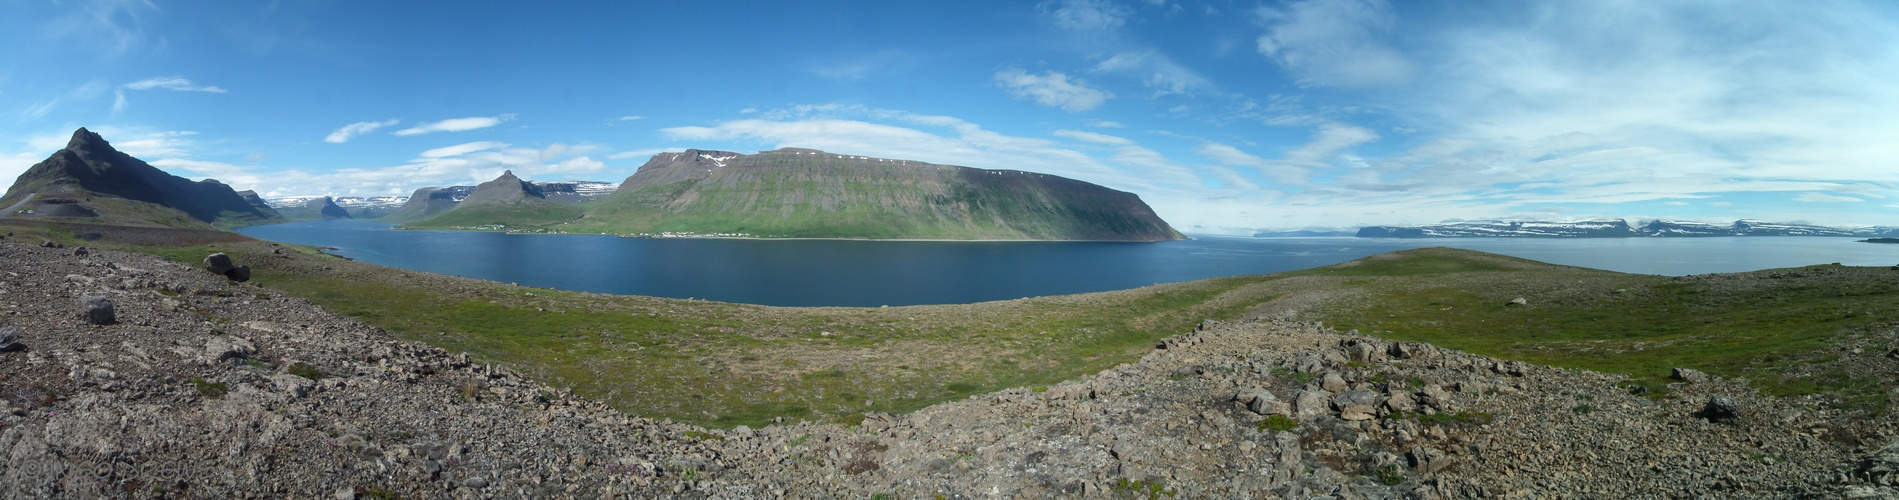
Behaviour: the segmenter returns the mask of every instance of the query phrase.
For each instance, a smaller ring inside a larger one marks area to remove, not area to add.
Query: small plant
[[[1116,498],[1155,500],[1163,497],[1174,498],[1178,492],[1166,487],[1157,480],[1153,482],[1141,481],[1131,481],[1125,478],[1115,480],[1114,484],[1110,485],[1110,490]]]
[[[270,365],[262,361],[254,359],[245,359],[245,364],[253,368],[266,370],[270,369]]]
[[[1591,405],[1587,404],[1580,404],[1571,409],[1573,412],[1580,415],[1590,413],[1594,411],[1594,409]]]
[[[893,497],[887,493],[880,493],[872,495],[871,500],[889,500]]]
[[[200,378],[195,378],[188,380],[201,395],[214,399],[220,398],[229,392],[229,388],[225,383],[217,382],[208,382]]]
[[[1401,469],[1395,465],[1389,465],[1376,470],[1376,480],[1381,484],[1388,486],[1394,486],[1403,483],[1405,479]]]
[[[812,436],[808,433],[799,436],[787,442],[787,446],[791,447],[795,447],[800,445],[808,441]]]
[[[1271,415],[1256,424],[1256,430],[1260,432],[1264,432],[1269,429],[1280,432],[1288,432],[1294,430],[1299,426],[1299,422],[1295,420],[1282,415]]]
[[[305,378],[311,380],[320,380],[327,377],[328,375],[315,367],[306,363],[296,362],[289,366],[287,370],[289,374]]]
[[[1045,393],[1050,389],[1046,386],[1039,386],[1032,389],[1032,393]]]
[[[379,500],[399,500],[401,497],[395,492],[386,489],[373,487],[365,489],[358,489],[360,498],[367,498]]]

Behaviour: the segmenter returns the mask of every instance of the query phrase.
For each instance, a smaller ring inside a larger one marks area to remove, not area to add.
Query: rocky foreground
[[[1892,417],[1863,418],[1834,412],[1809,400],[1761,397],[1742,384],[1684,370],[1670,397],[1651,400],[1618,385],[1617,376],[1508,362],[1425,345],[1341,334],[1312,323],[1265,318],[1215,323],[1170,339],[1139,361],[1053,387],[1024,388],[940,404],[908,415],[868,415],[859,426],[801,423],[756,429],[712,430],[630,416],[459,354],[407,341],[283,294],[146,255],[52,247],[9,239],[0,242],[0,481],[3,498],[504,498],[531,497],[735,498],[1467,498],[1899,497],[1899,433]]]

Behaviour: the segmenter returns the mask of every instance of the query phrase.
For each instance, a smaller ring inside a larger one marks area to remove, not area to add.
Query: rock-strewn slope
[[[1138,361],[1060,385],[975,396],[900,416],[872,414],[857,426],[799,423],[756,429],[708,430],[629,416],[455,353],[402,340],[294,298],[144,255],[45,247],[9,239],[0,245],[0,330],[0,365],[0,497],[509,498],[525,497],[838,498],[1114,497],[1239,498],[1465,498],[1470,497],[1731,498],[1899,495],[1899,447],[1893,447],[1893,417],[1847,419],[1794,400],[1758,396],[1741,384],[1685,371],[1673,397],[1652,401],[1617,386],[1620,377],[1509,362],[1423,345],[1341,334],[1310,323],[1261,318],[1203,325],[1200,331],[1171,338]],[[79,314],[99,296],[111,302],[113,321],[94,325]],[[285,250],[281,259],[328,259]]]

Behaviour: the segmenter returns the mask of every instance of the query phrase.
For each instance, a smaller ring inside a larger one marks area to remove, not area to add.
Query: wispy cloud
[[[1150,49],[1117,53],[1098,63],[1094,68],[1096,72],[1124,74],[1137,79],[1145,86],[1153,90],[1155,97],[1176,94],[1188,94],[1211,85],[1207,78],[1195,71],[1180,64],[1157,50]]]
[[[339,144],[344,143],[355,137],[367,134],[382,128],[396,125],[401,121],[395,118],[378,122],[357,122],[346,125],[332,132],[324,138],[324,142]]]
[[[815,75],[841,83],[853,83],[865,80],[875,75],[896,72],[920,66],[927,61],[925,54],[915,52],[895,49],[884,49],[877,52],[814,64],[808,71]]]
[[[42,28],[48,37],[63,43],[78,43],[108,57],[119,57],[140,48],[150,41],[145,29],[146,19],[159,13],[159,8],[150,0],[81,0],[64,15],[48,21]]]
[[[149,90],[154,89],[187,92],[227,93],[227,90],[216,86],[197,85],[185,78],[174,76],[148,79],[121,85],[114,91],[114,102],[112,110],[115,113],[121,112],[127,107],[128,103],[125,92],[129,90]]]
[[[1834,195],[1816,192],[1805,192],[1793,198],[1795,201],[1804,202],[1838,203],[1847,202],[1864,202],[1864,199],[1855,197]]]
[[[1037,5],[1037,9],[1049,22],[1060,28],[1077,31],[1103,31],[1117,29],[1125,25],[1131,14],[1131,10],[1106,0],[1050,0]]]
[[[21,109],[18,116],[25,120],[35,120],[45,116],[55,109],[66,103],[77,101],[88,101],[96,98],[109,88],[106,82],[99,80],[93,80],[62,93],[45,99],[36,101]]]
[[[1412,63],[1382,40],[1396,21],[1389,5],[1383,0],[1300,0],[1279,9],[1261,7],[1256,14],[1267,31],[1256,40],[1259,53],[1293,73],[1301,84],[1312,86],[1342,86],[1351,87],[1396,84],[1406,80],[1413,68]]]
[[[479,141],[428,150],[419,155],[424,158],[438,158],[464,155],[473,152],[507,147],[509,145],[498,141]]]
[[[1041,75],[1032,74],[1018,68],[1011,68],[996,73],[993,79],[996,84],[1014,97],[1034,100],[1040,104],[1072,112],[1088,111],[1095,108],[1114,96],[1107,91],[1090,86],[1080,79],[1071,79],[1061,72],[1049,71]]]
[[[1126,128],[1125,124],[1113,121],[1103,120],[1093,120],[1088,123],[1088,127],[1101,128]]]
[[[425,134],[437,132],[456,132],[489,128],[514,119],[515,114],[504,114],[491,117],[479,117],[457,118],[422,124],[409,128],[396,131],[394,134],[400,136],[407,136]]]

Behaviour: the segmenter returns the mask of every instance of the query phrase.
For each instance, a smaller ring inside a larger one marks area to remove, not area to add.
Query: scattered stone
[[[1738,420],[1741,408],[1738,402],[1726,396],[1717,395],[1711,397],[1702,410],[1694,414],[1698,417],[1706,419],[1711,422],[1720,423],[1732,423]]]
[[[485,488],[489,485],[489,481],[483,477],[478,476],[474,477],[470,477],[462,482],[462,486],[473,489],[478,489]]]
[[[1702,384],[1708,382],[1709,376],[1704,373],[1697,370],[1686,368],[1674,368],[1671,374],[1671,378],[1692,384]]]
[[[1528,302],[1526,298],[1522,297],[1516,297],[1507,302],[1506,306],[1527,306]]]
[[[116,317],[112,301],[104,296],[91,295],[82,297],[79,302],[79,317],[92,324],[99,325],[106,325],[116,322]]]
[[[237,266],[224,273],[229,279],[239,282],[247,282],[251,277],[251,269],[246,265],[242,266]]]
[[[1421,446],[1414,446],[1406,455],[1409,464],[1413,470],[1421,474],[1432,474],[1442,471],[1451,464],[1451,459],[1441,451]]]
[[[89,250],[83,246],[75,247],[71,253],[71,254],[75,256],[85,256],[89,254]]]
[[[1327,414],[1329,410],[1331,394],[1322,390],[1308,390],[1300,393],[1296,400],[1296,417],[1303,419]]]
[[[24,350],[26,346],[18,342],[18,328],[9,326],[7,327],[0,327],[0,352],[8,352]]]
[[[61,248],[64,246],[51,240],[43,240],[40,246],[44,248]]]
[[[1323,377],[1321,384],[1321,388],[1329,392],[1337,393],[1347,391],[1348,385],[1338,372],[1327,372]]]
[[[232,270],[235,266],[229,256],[221,252],[219,253],[213,253],[205,257],[203,261],[207,271],[213,274],[223,275]]]

